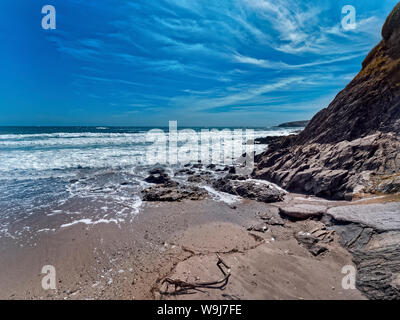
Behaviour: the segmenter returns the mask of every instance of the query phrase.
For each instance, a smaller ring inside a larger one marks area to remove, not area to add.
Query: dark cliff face
[[[368,192],[400,192],[400,2],[388,17],[383,27],[382,33],[383,39],[367,56],[358,75],[338,94],[330,105],[316,114],[304,130],[296,137],[285,138],[280,142],[274,142],[267,151],[255,158],[257,166],[253,173],[255,177],[272,181],[291,191],[304,192],[332,198],[342,199],[350,194]]]
[[[334,143],[346,140],[350,141],[368,135],[377,131],[400,133],[400,2],[394,9],[388,18],[383,28],[383,39],[369,54],[364,61],[362,70],[334,100],[327,108],[321,111],[314,117],[306,128],[299,136],[295,143],[302,144],[314,142],[321,143]]]

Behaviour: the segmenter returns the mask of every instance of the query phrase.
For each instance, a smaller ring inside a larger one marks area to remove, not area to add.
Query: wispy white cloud
[[[255,112],[262,108],[294,110],[294,105],[300,108],[306,99],[313,101],[328,90],[340,90],[358,70],[361,60],[379,38],[379,29],[383,19],[374,15],[359,17],[356,29],[347,32],[341,31],[340,11],[333,13],[327,1],[301,2],[293,0],[201,0],[161,0],[157,2],[139,0],[118,5],[112,11],[116,19],[109,19],[107,28],[98,31],[78,32],[51,37],[59,52],[84,63],[85,69],[75,77],[86,86],[97,84],[115,100],[131,108],[148,105],[169,112],[178,111],[203,113],[227,110],[234,112]]]
[[[102,82],[120,84],[132,86],[140,86],[138,87],[149,86],[147,85],[142,83],[124,80],[123,79],[107,78],[102,77],[90,76],[79,74],[80,75],[75,75],[79,78],[96,82]]]
[[[355,50],[362,50],[367,51],[370,49],[371,37],[376,38],[379,36],[379,29],[383,22],[375,16],[357,20],[357,27],[353,30],[349,32],[341,29],[341,22],[339,18],[332,26],[327,26],[321,23],[321,18],[328,9],[324,6],[324,2],[313,2],[307,3],[290,0],[246,0],[247,6],[251,9],[259,11],[259,15],[267,21],[273,29],[277,32],[279,41],[274,41],[270,44],[274,49],[289,54],[296,55],[308,53],[321,55],[340,54],[346,54]],[[350,39],[354,42],[352,47],[347,43],[341,43],[331,36],[337,36],[343,38]]]
[[[171,104],[180,107],[184,106],[191,111],[212,109],[218,107],[230,106],[245,102],[249,102],[254,99],[269,93],[276,92],[284,89],[295,83],[300,83],[305,80],[303,77],[291,77],[278,80],[271,83],[259,85],[254,85],[240,86],[236,88],[232,88],[219,92],[215,91],[209,98],[199,97],[198,95],[182,96],[177,96],[172,99]],[[237,91],[230,93],[230,90]],[[266,96],[263,100],[267,100]]]
[[[243,56],[239,54],[234,54],[233,57],[234,60],[241,63],[255,65],[264,68],[269,69],[286,70],[295,69],[299,69],[318,66],[325,65],[334,64],[334,63],[346,61],[365,56],[364,53],[359,53],[353,55],[343,56],[331,59],[323,60],[317,60],[309,63],[305,63],[296,65],[293,65],[281,62],[277,62],[263,59],[258,59],[250,57]]]

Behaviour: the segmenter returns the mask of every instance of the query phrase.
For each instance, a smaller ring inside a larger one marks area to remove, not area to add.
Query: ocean
[[[140,190],[149,185],[144,180],[149,170],[157,164],[146,162],[146,156],[155,145],[146,141],[149,131],[156,128],[132,127],[0,127],[0,237],[9,237],[16,240],[40,232],[52,232],[76,223],[94,224],[99,223],[118,223],[133,219],[142,205]],[[287,135],[299,130],[299,128],[246,128],[254,130],[254,137],[276,136]],[[172,176],[176,168],[183,165],[178,163],[173,165],[162,164]],[[266,145],[255,145],[256,154],[266,149]],[[203,128],[192,128],[192,135],[197,136]],[[185,144],[190,147],[198,143],[192,139],[188,139]],[[165,132],[168,138],[168,128],[158,128]],[[215,192],[208,187],[211,196],[215,196]],[[231,131],[244,128],[227,128]]]

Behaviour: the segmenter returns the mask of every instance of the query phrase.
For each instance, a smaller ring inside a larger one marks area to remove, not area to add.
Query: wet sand
[[[51,232],[43,232],[23,244],[8,238],[1,238],[0,255],[0,298],[5,299],[364,299],[363,295],[357,290],[342,290],[342,266],[352,264],[352,256],[338,244],[337,238],[329,244],[329,250],[316,258],[293,237],[299,231],[308,231],[322,225],[320,221],[285,222],[285,226],[270,226],[266,233],[247,231],[248,227],[260,223],[259,214],[269,210],[273,205],[248,200],[244,200],[234,205],[207,199],[200,201],[187,201],[171,203],[145,203],[140,212],[132,221],[121,224],[109,223],[90,225],[80,223]],[[159,294],[166,288],[162,282],[166,277],[191,282],[215,281],[223,276],[217,265],[217,252],[231,268],[231,276],[224,290],[207,289],[177,296]],[[56,290],[44,290],[41,285],[42,277],[41,270],[44,265],[53,265],[56,270]]]

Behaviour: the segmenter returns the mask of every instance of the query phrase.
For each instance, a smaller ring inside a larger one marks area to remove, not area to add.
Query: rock
[[[273,184],[268,182],[255,180],[251,179],[245,180],[231,180],[228,178],[233,176],[229,176],[222,178],[218,180],[213,183],[213,187],[217,190],[231,194],[240,196],[246,198],[268,203],[282,201],[286,192]]]
[[[166,173],[153,170],[153,173],[152,173],[146,178],[143,180],[149,183],[159,184],[163,184],[171,186],[176,186],[179,184],[178,183],[173,181]]]
[[[231,168],[230,166],[228,173],[231,174],[236,174],[236,168],[232,166]]]
[[[316,237],[320,243],[329,243],[333,241],[334,239],[334,235],[335,231],[333,230],[327,230],[325,226],[321,227],[318,227],[308,232],[313,236]]]
[[[254,139],[254,143],[257,144],[265,144],[269,145],[269,144],[278,142],[282,140],[282,137],[280,136],[269,136],[265,137],[259,138]]]
[[[279,209],[274,207],[272,208],[271,208],[266,212],[262,214],[258,214],[258,217],[267,223],[268,225],[283,226],[285,225],[285,221],[279,216]]]
[[[343,142],[336,144],[312,144],[305,146],[292,147],[293,156],[286,155],[286,150],[275,151],[271,156],[261,157],[253,174],[257,178],[273,181],[294,192],[303,192],[333,199],[345,199],[347,194],[368,193],[382,192],[393,193],[400,191],[400,173],[396,173],[400,167],[400,140],[391,134],[379,133],[350,142]]]
[[[249,231],[253,231],[265,233],[268,229],[268,227],[264,224],[260,224],[258,225],[249,227],[247,230]]]
[[[363,62],[361,71],[335,98],[329,106],[316,114],[304,130],[296,136],[283,138],[269,145],[268,150],[256,157],[256,167],[253,173],[254,178],[263,179],[276,183],[289,191],[306,193],[333,199],[346,199],[357,193],[392,192],[399,192],[400,158],[400,29],[399,17],[400,6],[397,5],[386,21],[382,31],[383,39],[368,55]]]
[[[284,220],[280,218],[276,217],[272,217],[267,220],[266,219],[267,224],[271,225],[284,226],[285,224]]]
[[[189,182],[193,182],[198,183],[203,182],[203,178],[199,175],[193,175],[195,176],[190,176],[188,179]]]
[[[358,250],[363,248],[371,239],[374,233],[374,229],[364,227],[354,224],[349,224],[347,225],[338,225],[333,227],[340,236],[339,242],[345,247],[352,250],[354,249]]]
[[[311,218],[320,218],[327,210],[327,208],[323,206],[312,205],[306,204],[298,204],[294,205],[291,205],[279,207],[279,211],[281,215],[286,216],[292,219],[297,220],[305,220]]]
[[[361,291],[370,299],[400,299],[400,290],[393,281],[400,272],[400,248],[398,244],[400,241],[400,232],[396,231],[377,233],[374,229],[351,223],[334,227],[340,236],[340,242],[352,253],[354,262],[357,268],[356,286]]]
[[[195,171],[188,169],[180,169],[182,170],[178,170],[177,173],[176,171],[174,175],[176,176],[185,175],[191,175],[195,174]]]
[[[242,181],[247,180],[250,178],[247,176],[240,175],[228,173],[223,179],[228,180],[240,180]]]
[[[311,253],[315,256],[317,256],[324,252],[328,250],[328,248],[324,246],[320,245],[317,237],[307,232],[305,232],[299,231],[295,236],[296,240],[301,244]]]
[[[222,168],[216,168],[215,171],[218,172],[224,172],[229,171],[230,167],[228,166],[226,166]]]
[[[154,201],[166,202],[170,202],[181,201],[185,199],[192,200],[200,200],[204,199],[209,194],[203,189],[195,187],[187,188],[178,188],[161,185],[160,186],[156,186],[146,189],[142,191],[143,197],[143,201],[156,202]]]
[[[352,253],[354,262],[357,268],[356,286],[360,290],[370,299],[400,299],[400,291],[395,281],[400,273],[400,203],[387,203],[383,204],[358,205],[337,207],[329,209],[325,219],[329,219],[333,229],[339,234],[339,242]]]
[[[193,175],[188,178],[188,182],[197,183],[199,183],[210,182],[210,178],[206,176],[202,175]]]
[[[330,144],[321,145],[313,144],[302,147],[297,147],[293,149],[294,156],[283,156],[286,151],[276,151],[273,158],[260,158],[253,176],[267,180],[276,181],[289,190],[296,192],[305,192],[324,197],[342,199],[348,194],[368,192],[397,191],[398,174],[386,175],[380,170],[385,167],[394,172],[400,167],[400,156],[397,151],[400,147],[400,141],[396,140],[393,135],[377,134],[349,142],[342,142],[334,145]],[[277,160],[275,156],[283,158]]]
[[[315,245],[313,246],[309,249],[310,253],[311,253],[315,256],[321,255],[320,254],[325,252],[328,251],[328,248],[324,246],[319,245]]]
[[[326,212],[336,221],[339,222],[354,223],[358,225],[370,227],[379,232],[390,231],[400,231],[400,202],[394,202],[390,203],[380,204],[358,205],[341,206],[337,207],[331,208]]]
[[[297,128],[306,127],[310,121],[308,120],[305,120],[301,121],[296,121],[283,123],[277,126],[277,127],[282,128]]]
[[[398,244],[378,248],[371,250],[352,251],[354,258],[353,260],[357,267],[357,273],[356,284],[357,288],[363,292],[369,299],[400,300],[400,291],[398,286],[395,281],[400,273],[400,249]]]
[[[161,175],[165,174],[165,169],[163,168],[155,168],[149,171],[150,176],[151,175]]]
[[[393,33],[397,32],[398,33],[399,32],[400,18],[400,3],[396,5],[396,6],[388,17],[382,29],[382,35],[385,40],[389,40]]]
[[[211,172],[207,171],[201,171],[199,174],[202,176],[210,176],[211,174]]]
[[[390,194],[399,193],[400,191],[400,174],[394,174],[396,175],[384,176],[378,177],[378,180],[375,181],[374,190],[377,193],[386,193]]]

